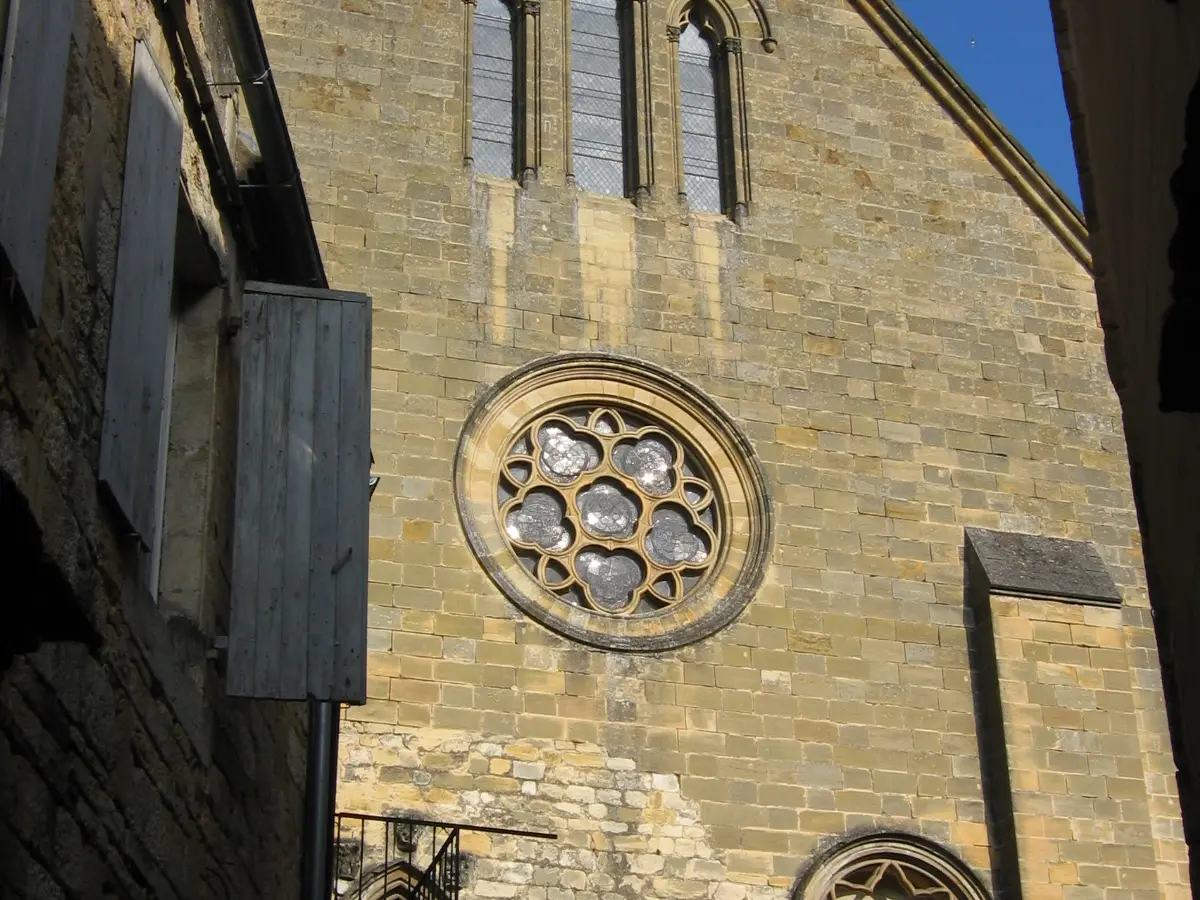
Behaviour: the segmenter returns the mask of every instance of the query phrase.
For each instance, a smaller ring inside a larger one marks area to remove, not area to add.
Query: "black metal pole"
[[[302,867],[302,900],[330,900],[333,887],[333,833],[340,703],[309,700],[309,727],[306,778],[304,843]]]

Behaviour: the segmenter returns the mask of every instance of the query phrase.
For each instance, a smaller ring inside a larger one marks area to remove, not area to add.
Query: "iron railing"
[[[453,829],[411,893],[412,900],[445,900],[445,898],[457,898],[459,890],[462,885],[461,856],[459,849],[459,829]]]
[[[464,883],[464,858],[460,846],[460,832],[465,831],[539,839],[556,839],[553,833],[437,822],[424,819],[341,813],[336,816],[334,836],[334,899],[339,900],[457,900]]]

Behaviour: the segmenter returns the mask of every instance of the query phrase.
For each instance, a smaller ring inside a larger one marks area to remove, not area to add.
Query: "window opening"
[[[681,30],[679,42],[679,58],[682,147],[684,186],[688,204],[692,209],[716,212],[723,210],[719,116],[718,73],[719,60],[714,43],[695,20],[689,20]]]
[[[472,150],[475,170],[481,173],[510,178],[515,175],[515,88],[514,67],[515,23],[512,8],[502,0],[478,0],[473,27],[472,92]]]
[[[625,156],[627,133],[625,61],[622,54],[624,29],[617,0],[571,0],[571,90],[572,110],[573,170],[577,186],[584,191],[620,196],[627,195]]]

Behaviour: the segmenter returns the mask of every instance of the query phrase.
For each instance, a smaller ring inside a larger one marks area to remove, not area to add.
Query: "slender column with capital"
[[[523,0],[519,9],[521,17],[521,69],[519,81],[519,126],[521,130],[518,139],[520,183],[524,186],[536,181],[541,162],[542,135],[541,128],[542,93],[541,70],[541,0]]]
[[[674,149],[673,158],[677,195],[680,202],[686,202],[686,190],[684,174],[681,104],[682,100],[679,76],[679,45],[681,30],[678,25],[668,25],[666,31],[671,57],[669,66],[672,128]]]
[[[631,124],[635,131],[634,139],[628,143],[634,154],[632,175],[635,202],[640,206],[651,199],[654,180],[654,148],[652,114],[653,104],[651,77],[648,0],[632,0],[631,19],[634,95],[634,108]]]
[[[461,81],[463,94],[462,109],[462,153],[464,166],[469,168],[473,162],[472,132],[473,124],[473,109],[474,17],[477,0],[464,0],[463,7],[464,50]]]
[[[566,184],[574,185],[573,154],[573,108],[571,44],[571,9],[570,0],[561,0],[560,29],[562,39],[560,56],[562,73],[562,119],[561,123],[562,137],[563,170]]]
[[[740,224],[748,215],[751,198],[751,188],[749,166],[748,127],[741,39],[737,37],[726,37],[721,45],[728,82],[731,126],[733,130],[731,170],[734,192],[733,219]]]

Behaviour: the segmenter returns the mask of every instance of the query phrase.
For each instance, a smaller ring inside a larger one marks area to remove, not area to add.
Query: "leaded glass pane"
[[[571,59],[573,167],[576,183],[581,190],[618,196],[625,195],[625,188],[621,50],[621,33],[617,0],[571,0]]]
[[[720,212],[722,208],[718,127],[716,61],[714,49],[707,38],[695,24],[689,22],[680,35],[679,50],[682,138],[685,190],[689,206],[693,209]]]
[[[681,602],[711,571],[722,528],[716,489],[685,440],[664,425],[647,422],[625,408],[583,405],[559,408],[522,429],[520,438],[506,442],[510,448],[496,479],[496,501],[510,546],[546,590],[583,609],[623,616],[643,615]]]
[[[511,8],[502,0],[478,0],[474,18],[474,45],[472,79],[472,154],[476,172],[513,178],[515,168],[513,16]]]

